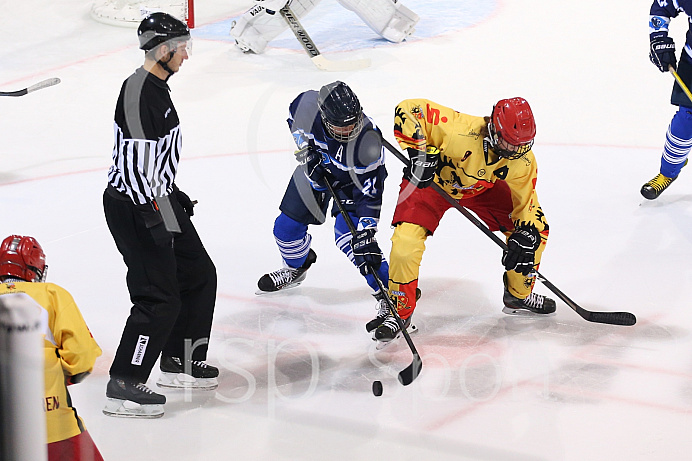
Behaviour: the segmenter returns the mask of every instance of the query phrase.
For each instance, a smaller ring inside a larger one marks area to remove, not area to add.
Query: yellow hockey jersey
[[[0,295],[8,293],[25,293],[42,307],[41,322],[44,338],[44,356],[45,392],[44,409],[46,413],[47,429],[47,443],[57,442],[77,435],[84,431],[84,424],[73,407],[66,383],[66,377],[92,371],[96,358],[101,355],[102,351],[92,336],[82,316],[71,295],[64,289],[57,285],[50,283],[16,282],[7,281],[0,284]]]
[[[404,149],[412,148],[418,150],[425,151],[428,146],[436,146],[440,151],[440,160],[435,178],[435,182],[454,198],[461,200],[479,194],[492,187],[498,179],[505,181],[511,191],[513,210],[511,218],[516,227],[525,224],[533,224],[546,239],[548,231],[548,226],[539,203],[535,188],[537,177],[537,166],[535,156],[531,150],[519,159],[510,160],[497,156],[483,139],[488,135],[486,118],[467,115],[425,99],[408,99],[401,102],[395,109],[394,134],[400,146]]]

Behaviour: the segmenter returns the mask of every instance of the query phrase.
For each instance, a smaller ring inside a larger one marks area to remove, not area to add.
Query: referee
[[[103,196],[104,212],[109,229],[128,269],[126,282],[133,305],[112,364],[106,393],[109,401],[104,413],[113,416],[135,416],[156,417],[162,415],[165,396],[152,392],[145,384],[156,361],[161,353],[161,371],[172,376],[182,372],[205,381],[207,390],[210,380],[216,382],[218,369],[205,363],[217,289],[216,270],[190,219],[195,203],[174,184],[182,143],[179,118],[171,99],[167,80],[178,71],[188,56],[190,32],[184,23],[165,13],[153,13],[142,21],[138,30],[140,49],[145,51],[144,64],[123,83],[115,111],[113,163],[108,172],[108,185]],[[123,401],[137,402],[141,408],[134,410]],[[166,385],[162,387],[179,387],[167,380]],[[186,387],[197,387],[189,382]]]

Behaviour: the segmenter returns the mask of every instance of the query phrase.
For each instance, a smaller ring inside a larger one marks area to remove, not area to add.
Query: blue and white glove
[[[313,189],[320,191],[326,190],[326,186],[324,183],[325,168],[322,162],[323,158],[321,153],[316,150],[313,146],[308,146],[295,152],[295,157],[302,167],[305,175],[309,181]]]
[[[356,264],[363,276],[370,273],[368,266],[371,266],[373,270],[377,270],[381,265],[383,255],[381,250],[378,245],[375,236],[376,228],[367,228],[356,232],[351,241],[351,246]]]

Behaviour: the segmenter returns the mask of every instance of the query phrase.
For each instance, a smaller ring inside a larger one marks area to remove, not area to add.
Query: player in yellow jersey
[[[44,407],[47,425],[48,461],[103,461],[101,454],[86,430],[84,423],[73,406],[67,386],[81,382],[92,370],[96,359],[102,352],[92,336],[82,316],[71,295],[64,289],[57,285],[45,282],[47,267],[43,250],[35,239],[27,236],[11,235],[0,244],[0,296],[9,293],[25,293],[42,307],[41,320],[44,337],[44,356],[45,394]]]
[[[522,98],[502,99],[494,106],[490,117],[471,116],[424,99],[411,99],[401,102],[395,110],[394,133],[400,146],[408,151],[412,166],[405,169],[393,221],[394,231],[390,258],[389,291],[400,316],[408,327],[415,305],[419,271],[427,237],[433,235],[443,215],[451,206],[439,193],[427,187],[434,181],[462,205],[475,213],[493,231],[501,231],[506,235],[508,250],[501,259],[505,268],[504,281],[503,312],[510,314],[547,315],[555,312],[555,301],[532,292],[535,281],[533,270],[538,268],[548,235],[549,227],[536,195],[537,164],[531,149],[536,131],[534,118],[529,104]],[[380,324],[374,332],[374,339],[385,342],[393,339],[400,333],[395,319],[384,310],[376,316]]]

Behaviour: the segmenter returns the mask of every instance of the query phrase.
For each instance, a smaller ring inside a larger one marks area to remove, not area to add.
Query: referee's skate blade
[[[215,390],[218,386],[218,382],[217,378],[196,378],[190,375],[183,373],[174,373],[162,372],[157,382],[157,386],[162,388],[179,389],[204,390]]]
[[[141,418],[153,419],[162,417],[164,413],[163,405],[149,404],[145,405],[141,405],[131,401],[126,400],[109,398],[106,405],[103,410],[103,413],[108,416],[118,417]]]
[[[376,350],[382,350],[384,349],[393,343],[398,342],[399,337],[402,337],[402,333],[400,331],[395,338],[389,341],[381,341],[374,338],[374,331],[372,340],[376,342],[376,347],[375,345]],[[409,335],[414,334],[418,332],[416,325],[412,323],[406,330]]]

